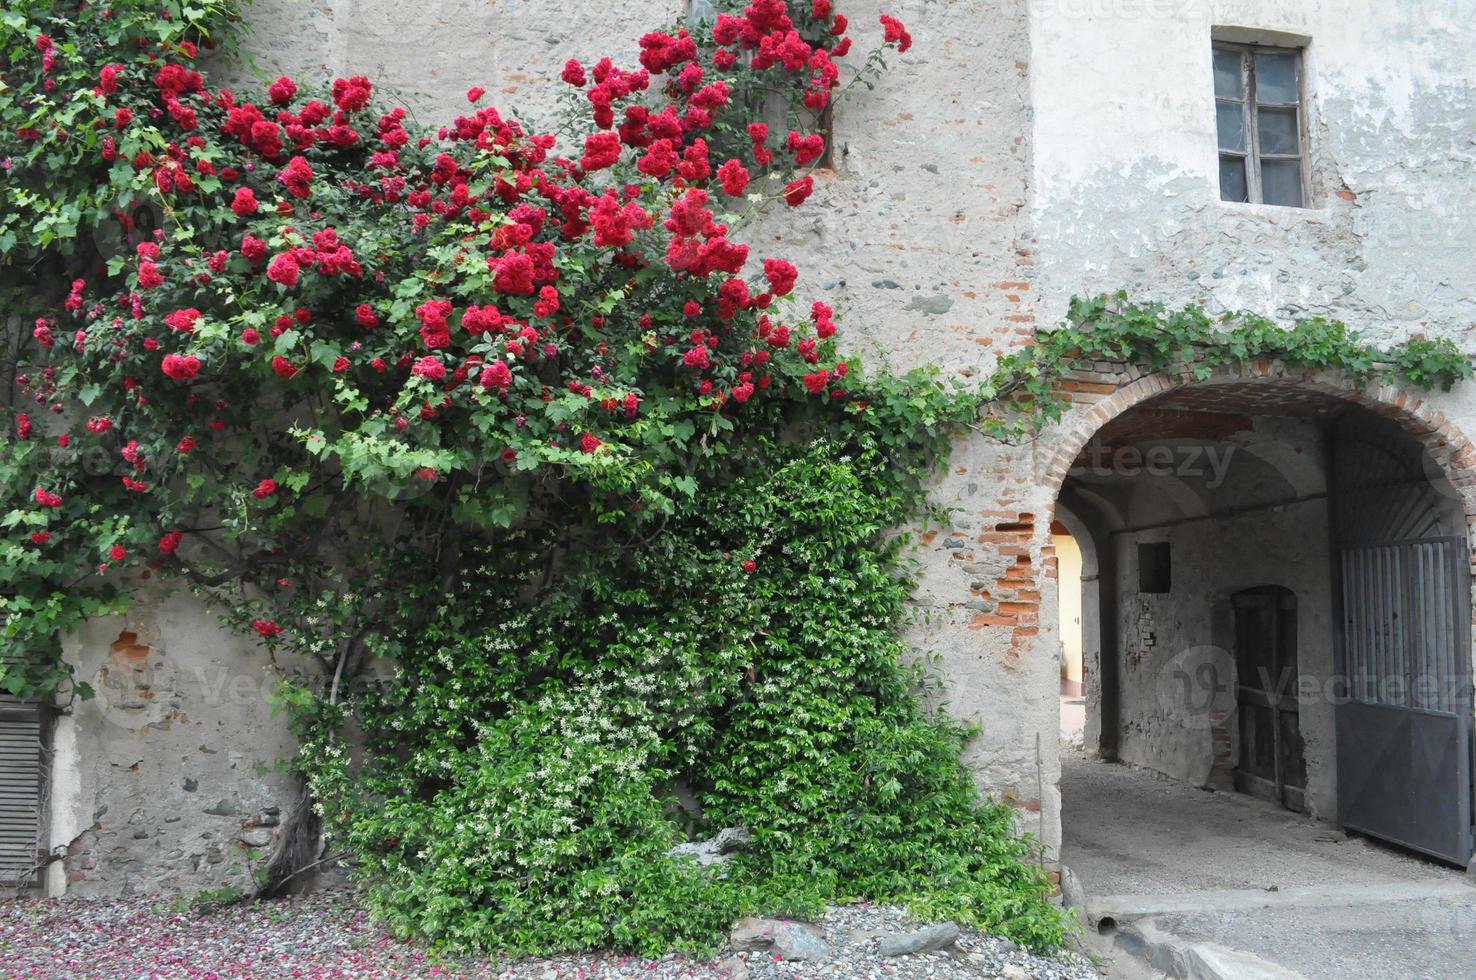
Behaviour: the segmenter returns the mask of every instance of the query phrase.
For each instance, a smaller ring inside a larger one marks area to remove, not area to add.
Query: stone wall
[[[49,851],[60,859],[47,869],[47,892],[92,895],[182,893],[248,882],[252,867],[263,861],[280,823],[296,799],[295,785],[278,767],[295,755],[296,745],[269,701],[278,675],[264,650],[221,627],[211,611],[189,593],[172,593],[146,581],[127,616],[94,620],[68,639],[65,654],[77,677],[97,693],[56,718],[50,781]]]
[[[852,348],[900,367],[937,363],[951,377],[973,378],[1064,313],[1069,296],[1124,287],[1143,297],[1284,315],[1339,314],[1384,342],[1419,332],[1465,338],[1476,311],[1471,293],[1476,185],[1470,180],[1476,53],[1466,42],[1471,0],[953,0],[854,0],[843,5],[861,37],[874,37],[882,9],[905,20],[917,41],[874,93],[861,90],[835,113],[835,171],[821,175],[811,205],[749,229],[756,258],[782,253],[802,263],[801,300],[823,298],[838,309]],[[61,721],[54,748],[52,843],[72,853],[50,884],[96,894],[155,887],[184,891],[225,880],[244,846],[266,837],[290,787],[271,770],[292,742],[260,693],[269,679],[265,654],[223,632],[194,600],[181,596],[144,603],[129,620],[92,623],[68,650],[81,678],[99,677],[103,696]],[[1017,447],[964,438],[933,496],[953,514],[947,527],[916,527],[924,573],[909,634],[920,653],[938,654],[950,711],[983,727],[966,754],[981,786],[1018,804],[1026,827],[1052,845],[1059,840],[1058,665],[1054,561],[1048,538],[1059,484],[1076,453],[1108,418],[1179,383],[1106,364],[1090,366],[1067,387],[1077,405],[1060,427]],[[264,76],[365,74],[404,98],[422,119],[454,118],[474,83],[537,127],[553,119],[563,61],[606,54],[633,62],[639,34],[680,16],[679,0],[428,0],[410,7],[392,0],[258,0],[249,10],[255,66]],[[1215,25],[1236,25],[1307,36],[1316,199],[1299,211],[1219,203],[1209,45]],[[1476,457],[1459,433],[1476,425],[1476,400],[1466,391],[1414,401],[1391,389],[1370,399],[1420,420],[1467,467]],[[223,698],[221,681],[256,693]]]

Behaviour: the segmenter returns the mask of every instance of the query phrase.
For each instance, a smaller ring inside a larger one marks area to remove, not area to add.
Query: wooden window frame
[[[1217,162],[1230,158],[1240,159],[1245,169],[1247,198],[1244,202],[1224,199],[1224,186],[1220,183],[1221,200],[1225,203],[1245,203],[1263,206],[1309,208],[1311,199],[1308,128],[1306,102],[1305,47],[1249,43],[1214,40],[1211,54],[1223,51],[1237,53],[1241,60],[1243,126],[1246,148],[1242,151],[1228,150],[1219,146],[1218,109],[1220,102],[1234,102],[1215,93]],[[1258,95],[1255,68],[1255,55],[1259,54],[1293,55],[1297,97],[1295,102],[1261,102]],[[1263,154],[1260,149],[1259,109],[1264,108],[1295,109],[1297,118],[1298,153],[1294,154]],[[1265,203],[1263,193],[1262,160],[1298,162],[1300,178],[1300,202],[1294,205]],[[1217,167],[1216,180],[1220,181]]]

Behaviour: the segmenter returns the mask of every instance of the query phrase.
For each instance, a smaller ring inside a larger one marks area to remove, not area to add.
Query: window
[[[25,888],[37,882],[43,834],[45,759],[42,749],[45,717],[42,704],[21,702],[0,692],[0,896],[16,888]]]
[[[39,872],[44,863],[41,859],[44,838],[47,765],[48,709],[40,702],[19,700],[0,689],[0,896],[39,884]],[[0,673],[40,666],[36,656],[0,649]]]
[[[1149,594],[1166,594],[1171,592],[1171,564],[1170,545],[1166,543],[1142,543],[1138,547],[1139,592]]]
[[[1221,199],[1225,201],[1297,207],[1305,207],[1305,146],[1302,101],[1302,58],[1300,49],[1215,42],[1212,52],[1218,138]]]

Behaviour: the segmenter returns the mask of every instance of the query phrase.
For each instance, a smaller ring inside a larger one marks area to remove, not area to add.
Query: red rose
[[[379,319],[370,305],[366,304],[359,304],[355,310],[355,318],[357,323],[362,327],[366,328],[371,328],[378,325]]]
[[[253,621],[253,627],[260,636],[267,639],[277,636],[283,632],[283,628],[271,620],[257,619]]]
[[[252,236],[248,235],[243,238],[240,251],[246,259],[254,264],[265,258],[268,249],[265,242]]]
[[[796,166],[803,167],[817,159],[824,153],[825,144],[824,137],[819,134],[802,135],[795,131],[790,131],[787,136],[786,145],[795,158]]]
[[[480,87],[472,87],[467,92],[467,100],[471,103],[475,103],[482,98],[485,93],[484,89]]]
[[[275,494],[278,488],[274,480],[268,478],[261,480],[252,492],[255,497],[263,500]]]
[[[168,354],[163,359],[160,367],[166,376],[175,381],[186,381],[193,380],[198,374],[202,364],[195,355],[186,355]]]
[[[244,328],[241,334],[241,339],[243,343],[249,346],[253,346],[260,342],[260,336],[258,331],[253,328]]]
[[[258,209],[258,202],[251,188],[242,187],[236,189],[230,206],[232,211],[238,216],[243,217],[256,213]]]
[[[485,389],[495,387],[501,389],[505,389],[513,383],[513,377],[509,367],[505,362],[498,360],[487,366],[483,371],[480,378],[480,386]]]
[[[200,310],[193,308],[186,308],[169,313],[165,318],[165,322],[170,328],[183,333],[189,333],[193,332],[195,325],[203,316]]]
[[[592,434],[586,433],[581,437],[580,444],[580,448],[583,453],[593,453],[604,443]]]
[[[766,259],[763,264],[764,273],[770,284],[772,293],[776,296],[786,296],[792,291],[797,280],[798,271],[792,263],[781,259]]]
[[[586,137],[584,154],[580,161],[580,166],[588,172],[612,167],[619,159],[621,151],[620,135],[612,132],[599,132]]]
[[[582,88],[588,83],[584,68],[577,59],[569,59],[565,64],[561,76],[562,80],[570,85]]]
[[[819,372],[803,375],[803,382],[805,387],[810,394],[818,394],[824,391],[829,381],[829,376],[828,372]]]
[[[412,368],[411,375],[427,378],[434,381],[443,380],[446,374],[446,366],[433,356],[425,356],[417,360]]]
[[[151,261],[145,260],[140,262],[138,274],[138,284],[140,288],[147,289],[155,288],[163,284],[164,280],[158,271],[157,266]]]
[[[497,292],[512,295],[532,295],[534,291],[534,266],[531,257],[523,253],[515,253],[503,256],[500,260],[489,260],[489,265],[493,265],[496,271],[493,286]]]
[[[798,207],[812,194],[814,186],[814,178],[808,175],[800,179],[787,184],[784,193],[785,202],[791,207]]]
[[[757,562],[753,560],[747,560],[742,563],[742,567],[745,572],[750,574],[756,571],[757,567]]]
[[[743,194],[750,180],[750,173],[735,159],[730,159],[719,168],[717,173],[722,185],[724,192],[730,196],[736,197]]]
[[[272,360],[272,367],[274,372],[279,376],[285,379],[290,379],[298,372],[298,368],[293,365],[283,355],[277,355]]]
[[[289,288],[296,286],[299,279],[299,265],[295,257],[289,252],[285,252],[274,257],[267,270],[267,277],[271,280]]]
[[[182,536],[181,532],[175,531],[166,534],[159,539],[158,548],[162,555],[169,556],[174,554],[182,540]]]
[[[178,442],[176,448],[179,453],[186,454],[192,451],[197,445],[196,439],[186,436]]]
[[[367,106],[371,96],[372,86],[364,76],[355,76],[349,79],[340,78],[335,80],[330,91],[336,104],[346,113],[353,113]]]
[[[126,556],[126,550],[123,546],[115,544],[109,550],[109,554],[110,560],[116,562],[123,561]]]
[[[267,88],[271,102],[277,105],[288,105],[298,89],[296,85],[289,77],[281,76]]]
[[[288,190],[291,195],[299,199],[308,197],[310,192],[310,183],[315,175],[313,170],[304,157],[294,156],[289,162],[288,166],[278,173],[278,179]]]
[[[888,44],[896,44],[899,53],[904,53],[909,50],[912,44],[912,38],[901,21],[894,17],[883,15],[878,19],[884,28],[884,42]]]

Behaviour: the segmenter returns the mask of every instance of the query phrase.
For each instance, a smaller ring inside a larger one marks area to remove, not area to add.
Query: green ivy
[[[636,551],[616,541],[586,547],[536,604],[525,600],[535,581],[508,573],[517,560],[491,549],[477,555],[452,593],[407,583],[379,649],[397,663],[396,675],[332,710],[303,690],[294,691],[305,765],[330,830],[354,854],[376,910],[400,930],[451,946],[525,954],[613,946],[653,954],[672,948],[712,952],[736,915],[813,915],[832,902],[878,899],[1001,933],[1038,949],[1059,945],[1065,928],[1009,807],[981,799],[958,753],[973,731],[920,705],[926,679],[899,634],[913,582],[890,530],[922,502],[892,464],[916,462],[873,448],[899,418],[878,412],[845,441],[825,439],[803,447],[763,442],[751,447],[751,473],[701,488],[698,506],[682,511]],[[715,874],[667,855],[676,843],[732,826],[750,828],[751,843]],[[368,740],[358,767],[341,735],[341,710],[351,711]]]
[[[1357,385],[1379,378],[1402,382],[1421,390],[1448,389],[1473,376],[1472,360],[1449,339],[1414,338],[1387,350],[1367,343],[1343,322],[1320,317],[1299,321],[1288,328],[1254,313],[1234,312],[1215,318],[1195,304],[1173,310],[1164,304],[1135,302],[1122,293],[1072,300],[1067,317],[1057,329],[1040,332],[1034,343],[1000,359],[984,390],[995,400],[988,431],[1011,436],[1057,420],[1069,403],[1061,397],[1059,383],[1076,363],[1119,362],[1200,381],[1208,380],[1216,369],[1264,359],[1278,361],[1290,368],[1335,370]]]

